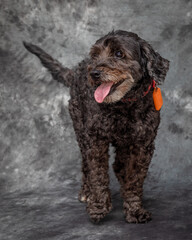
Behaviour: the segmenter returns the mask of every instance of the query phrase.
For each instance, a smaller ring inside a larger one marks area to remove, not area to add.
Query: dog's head
[[[97,87],[95,91],[95,100],[100,103],[104,102],[107,103],[116,102],[122,99],[131,89],[134,86],[144,78],[148,78],[150,80],[154,79],[159,84],[164,81],[167,72],[169,67],[169,61],[163,58],[156,52],[153,49],[147,42],[140,38],[136,34],[129,32],[118,30],[110,33],[98,40],[92,47],[90,52],[91,62],[88,68],[88,78],[91,84]]]

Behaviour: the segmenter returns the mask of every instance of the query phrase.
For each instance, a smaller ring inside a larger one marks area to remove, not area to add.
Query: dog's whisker
[[[134,81],[131,75],[130,74],[129,78],[125,79],[121,84],[116,87],[114,92],[113,92],[103,100],[107,103],[116,102],[123,98],[127,92],[131,89],[134,84]]]

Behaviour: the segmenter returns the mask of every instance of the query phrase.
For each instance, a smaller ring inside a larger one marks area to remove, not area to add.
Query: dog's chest
[[[152,135],[156,135],[157,128],[159,124],[159,114],[154,114],[154,112],[150,111],[146,114],[139,114],[137,109],[131,111],[127,110],[123,111],[106,108],[107,109],[97,108],[97,111],[90,111],[87,116],[86,121],[85,128],[91,135],[95,135],[99,137],[106,138],[111,142],[115,141],[121,144],[130,144],[134,142],[141,141],[147,141]]]
[[[129,112],[123,114],[119,112],[119,113],[112,111],[101,111],[101,109],[98,109],[98,110],[94,112],[92,110],[86,119],[85,124],[86,129],[91,133],[89,134],[95,134],[99,137],[102,137],[107,138],[110,140],[115,139],[119,139],[128,141],[129,140],[138,134],[137,132],[141,132],[142,128],[142,123],[139,119],[136,123],[135,118],[128,113]],[[135,134],[130,134],[130,133],[134,133]]]

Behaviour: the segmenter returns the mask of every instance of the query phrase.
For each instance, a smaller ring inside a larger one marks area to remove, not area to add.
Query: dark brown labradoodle
[[[87,210],[92,220],[96,222],[100,221],[112,208],[109,186],[108,163],[109,156],[108,153],[110,143],[116,148],[116,155],[113,168],[121,186],[121,193],[124,201],[123,205],[126,221],[130,223],[144,223],[151,219],[151,214],[142,207],[142,193],[143,185],[154,150],[154,142],[160,121],[160,112],[155,109],[152,95],[154,88],[153,83],[161,84],[164,80],[169,67],[169,61],[161,57],[147,42],[140,38],[134,33],[118,30],[110,33],[98,40],[91,49],[90,53],[90,57],[82,61],[78,66],[71,70],[64,67],[41,49],[35,45],[24,43],[25,47],[31,52],[39,57],[42,63],[50,72],[55,80],[70,88],[70,92],[71,98],[69,102],[69,109],[82,156],[82,171],[83,173],[81,190],[79,196],[79,200],[87,203]]]

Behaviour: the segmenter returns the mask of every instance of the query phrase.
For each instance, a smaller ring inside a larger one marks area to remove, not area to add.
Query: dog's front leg
[[[116,174],[120,181],[121,185],[121,191],[124,202],[123,204],[126,221],[130,223],[143,223],[148,222],[151,218],[151,214],[142,207],[142,197],[144,180],[146,176],[153,152],[154,147],[152,143],[149,147],[137,146],[132,146],[126,150],[117,149],[116,161],[115,162],[114,169],[117,173]],[[118,163],[120,162],[124,169],[120,171],[118,168]]]
[[[102,141],[97,140],[95,143],[91,142],[89,151],[88,149],[87,152],[87,165],[88,169],[87,178],[87,183],[89,187],[90,193],[89,197],[87,201],[87,210],[89,214],[91,219],[95,222],[99,222],[111,209],[112,208],[110,191],[109,188],[108,162],[108,149],[109,147],[108,142]]]

